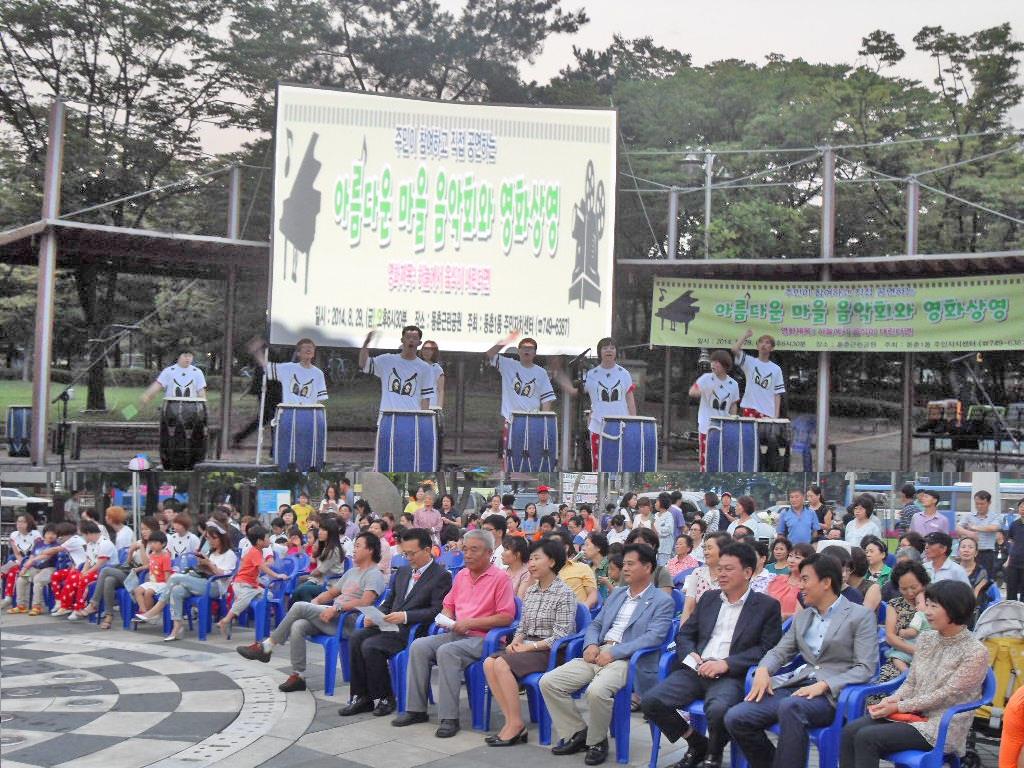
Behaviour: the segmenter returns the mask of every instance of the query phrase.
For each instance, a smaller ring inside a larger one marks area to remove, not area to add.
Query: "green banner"
[[[1001,276],[866,282],[756,282],[692,279],[654,278],[651,345],[713,348],[731,346],[750,327],[755,337],[771,333],[778,349],[899,352],[998,349],[1024,349],[1024,275]]]

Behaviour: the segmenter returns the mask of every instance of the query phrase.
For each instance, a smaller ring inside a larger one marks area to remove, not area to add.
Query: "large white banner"
[[[328,346],[360,346],[371,328],[383,332],[377,347],[398,346],[401,326],[415,323],[444,350],[482,351],[513,329],[538,339],[541,354],[572,353],[592,346],[611,330],[617,114],[613,111],[455,104],[281,85],[277,105],[271,294],[271,342],[288,344],[305,335]]]

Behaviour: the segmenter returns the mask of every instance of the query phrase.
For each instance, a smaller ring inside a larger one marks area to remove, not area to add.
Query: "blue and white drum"
[[[598,472],[650,472],[657,471],[658,448],[657,423],[654,418],[635,416],[605,416],[604,421],[604,428],[600,438]]]
[[[161,407],[160,430],[160,448],[161,464],[165,470],[174,471],[191,470],[196,464],[205,460],[207,451],[208,435],[207,401],[201,398],[165,397]]]
[[[280,471],[284,472],[293,471],[303,472],[318,471],[323,468],[326,459],[327,433],[326,411],[323,405],[316,404],[278,404],[276,412],[274,438],[274,457]]]
[[[508,441],[506,447],[506,458],[509,471],[536,473],[557,471],[558,455],[558,438],[557,415],[552,412],[533,412],[513,411],[508,431]]]
[[[30,457],[30,449],[32,414],[32,405],[10,405],[7,411],[6,431],[9,449],[7,454],[11,457]]]
[[[732,416],[711,416],[707,435],[706,458],[706,472],[758,472],[759,447],[758,432],[758,420],[753,418]]]
[[[437,412],[432,410],[397,411],[385,410],[379,414],[375,467],[377,472],[437,472],[439,465],[439,433]]]

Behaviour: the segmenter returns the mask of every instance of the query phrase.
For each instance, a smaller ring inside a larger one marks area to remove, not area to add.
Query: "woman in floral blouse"
[[[840,768],[879,768],[881,755],[904,750],[930,750],[935,746],[942,717],[949,708],[979,698],[989,665],[988,650],[966,628],[975,610],[975,596],[970,587],[957,581],[945,580],[930,584],[925,591],[925,613],[934,631],[920,635],[907,677],[896,691],[868,708],[866,715],[847,724],[842,733]],[[966,740],[973,718],[973,712],[962,712],[952,718],[946,735],[945,752],[964,756]]]

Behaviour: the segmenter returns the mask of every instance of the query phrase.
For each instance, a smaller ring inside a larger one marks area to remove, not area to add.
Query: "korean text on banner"
[[[616,151],[616,112],[607,110],[542,108],[448,103],[282,85],[277,94],[271,294],[271,342],[289,344],[304,336],[324,345],[360,346],[369,329],[383,332],[377,347],[397,346],[402,326],[416,324],[448,350],[483,351],[512,329],[537,339],[545,354],[578,352],[611,332]]]
[[[658,278],[654,280],[651,343],[664,346],[713,348],[730,346],[750,327],[756,338],[765,333],[774,336],[777,349],[808,350],[901,352],[1024,349],[1024,274],[963,278],[946,278],[873,282],[759,282]]]

